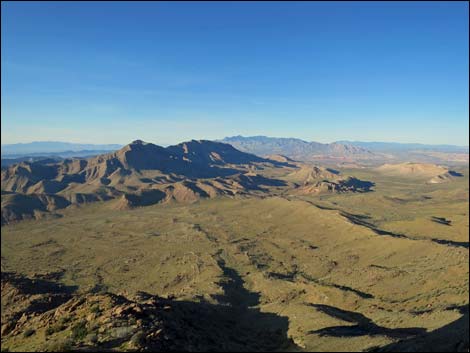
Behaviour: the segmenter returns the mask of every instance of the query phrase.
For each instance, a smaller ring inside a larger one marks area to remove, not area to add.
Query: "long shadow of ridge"
[[[469,306],[465,305],[458,308],[462,316],[458,319],[444,326],[430,332],[424,333],[415,337],[403,340],[381,347],[372,348],[370,351],[377,352],[397,352],[401,351],[412,352],[469,352]]]
[[[407,328],[395,328],[393,329],[380,326],[374,323],[372,320],[360,313],[344,310],[333,306],[317,304],[309,304],[319,311],[328,315],[347,322],[353,323],[355,325],[344,325],[328,327],[308,332],[311,334],[318,334],[319,336],[338,337],[376,336],[377,335],[386,336],[392,338],[407,338],[419,335],[425,333],[426,329],[417,327]]]

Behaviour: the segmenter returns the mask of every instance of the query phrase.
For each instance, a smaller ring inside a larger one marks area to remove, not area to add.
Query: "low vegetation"
[[[257,177],[247,172],[251,180],[241,179],[255,189],[260,180],[278,180],[250,194],[224,195],[152,204],[144,207],[123,207],[119,198],[56,210],[58,217],[14,222],[2,227],[1,245],[2,265],[2,348],[14,351],[119,350],[159,351],[176,350],[266,351],[279,350],[300,351],[383,350],[429,348],[465,351],[468,347],[468,169],[456,168],[460,175],[445,183],[428,184],[429,174],[410,177],[388,174],[376,169],[334,166],[313,167],[287,159],[275,158],[289,166],[262,165]],[[370,182],[369,190],[313,190],[325,183],[337,184],[349,178]]]

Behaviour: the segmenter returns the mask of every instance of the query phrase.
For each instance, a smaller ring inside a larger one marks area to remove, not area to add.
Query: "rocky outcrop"
[[[294,345],[287,337],[287,318],[240,306],[205,302],[177,301],[170,297],[161,297],[141,292],[130,295],[106,293],[76,293],[74,288],[59,285],[46,276],[40,276],[32,279],[10,273],[2,273],[2,349],[6,350],[10,348],[40,351],[148,351],[156,352],[177,351],[264,351],[281,350]]]

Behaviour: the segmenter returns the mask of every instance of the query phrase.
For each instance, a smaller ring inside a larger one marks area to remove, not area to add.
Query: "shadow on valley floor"
[[[354,177],[348,177],[344,182],[343,180],[343,185],[347,187],[353,188],[354,192],[364,193],[367,192],[372,192],[375,185],[375,183],[370,181],[365,181],[358,179]]]
[[[413,352],[469,352],[469,306],[465,305],[457,308],[462,315],[460,318],[442,327],[430,332],[424,333],[415,337],[407,339],[381,347],[372,349],[369,351],[378,352],[396,352],[400,351]]]
[[[222,304],[231,306],[242,310],[259,304],[260,295],[257,293],[251,292],[244,288],[244,281],[234,269],[226,266],[225,260],[219,257],[217,261],[218,266],[222,269],[224,278],[218,283],[224,290],[224,295],[213,295],[212,297]]]
[[[425,333],[427,329],[415,327],[409,328],[400,328],[392,329],[380,326],[374,323],[373,321],[362,314],[357,312],[348,311],[332,306],[317,304],[309,304],[319,311],[330,316],[347,322],[354,323],[354,325],[345,325],[328,327],[308,332],[311,334],[318,334],[319,336],[340,337],[373,336],[377,335],[386,336],[392,338],[406,338],[419,335]]]
[[[289,319],[272,313],[263,313],[256,309],[246,307],[242,304],[230,305],[216,305],[205,302],[198,303],[185,301],[174,301],[167,304],[172,307],[172,312],[163,312],[163,321],[167,327],[165,331],[170,333],[168,341],[149,342],[145,349],[151,351],[211,351],[240,352],[263,351],[280,351],[296,347],[287,335]]]
[[[450,246],[455,247],[469,248],[469,242],[462,242],[443,239],[435,238],[428,238],[411,236],[403,234],[380,229],[373,224],[365,220],[369,218],[368,216],[354,214],[347,212],[339,210],[340,214],[354,224],[366,227],[368,228],[378,235],[384,236],[388,236],[396,238],[408,239],[413,240],[426,240],[431,241],[438,244]],[[315,206],[319,207],[318,205],[314,204]],[[331,210],[333,208],[327,208]]]
[[[196,318],[191,326],[194,330],[191,335],[197,342],[201,339],[208,340],[211,344],[200,345],[194,350],[227,351],[270,351],[296,347],[287,334],[289,323],[288,318],[271,313],[264,313],[253,307],[259,304],[260,293],[251,292],[244,287],[244,281],[235,269],[228,267],[219,253],[216,257],[217,264],[222,270],[223,276],[218,284],[224,289],[223,295],[215,295],[211,296],[221,304],[215,305],[204,302],[199,303],[187,302],[174,302],[183,311],[196,314]]]
[[[53,293],[69,294],[70,295],[77,290],[78,286],[67,286],[55,281],[61,278],[64,272],[58,272],[41,275],[37,275],[32,278],[25,277],[12,272],[1,271],[1,277],[2,283],[7,282],[18,289],[18,291],[24,294],[31,295]]]

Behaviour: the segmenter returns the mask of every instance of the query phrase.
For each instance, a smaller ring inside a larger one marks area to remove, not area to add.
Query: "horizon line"
[[[309,141],[298,137],[282,137],[262,135],[233,135],[231,136],[226,136],[222,138],[212,139],[196,139],[184,140],[175,144],[181,143],[193,140],[203,140],[220,142],[225,139],[237,137],[248,138],[263,137],[267,138],[284,139],[295,139],[310,143],[332,144],[335,143],[349,144],[360,143],[384,143],[408,145],[414,145],[445,146],[449,146],[465,148],[469,148],[469,145],[449,144],[445,144],[441,143],[439,144],[416,142],[381,141],[377,140],[348,140],[342,139],[329,142],[320,142],[313,140]],[[1,146],[16,145],[38,143],[60,143],[69,144],[92,145],[102,146],[113,145],[124,146],[133,142],[134,141],[139,140],[146,141],[138,138],[126,143],[107,143],[85,142],[60,141],[58,140],[36,140],[25,142],[2,143]],[[167,143],[160,143],[163,145],[172,145]]]

